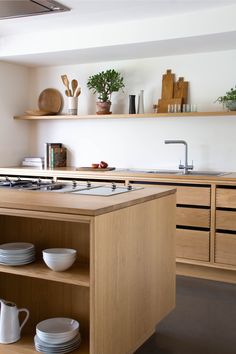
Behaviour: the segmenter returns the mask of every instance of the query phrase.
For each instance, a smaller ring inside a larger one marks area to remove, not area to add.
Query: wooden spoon
[[[69,81],[67,75],[61,75],[61,78],[63,83],[67,89],[67,95],[68,97],[72,97],[72,93],[69,87]]]
[[[79,87],[75,93],[75,97],[78,97],[81,93],[81,88]]]
[[[73,79],[71,83],[72,88],[72,92],[73,96],[75,96],[75,92],[78,86],[78,81],[75,79]]]

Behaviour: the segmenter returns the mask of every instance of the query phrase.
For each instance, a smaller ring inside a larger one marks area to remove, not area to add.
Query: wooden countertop
[[[61,168],[51,169],[43,169],[20,167],[0,167],[0,175],[17,176],[47,177],[67,178],[71,179],[76,178],[80,178],[93,180],[100,179],[117,181],[122,180],[137,180],[149,181],[151,182],[156,180],[166,182],[182,182],[180,183],[189,182],[198,183],[202,184],[207,183],[225,183],[232,184],[236,183],[236,172],[229,172],[219,176],[205,175],[180,175],[164,173],[159,174],[153,173],[136,172],[125,170],[120,169],[109,171],[102,171],[101,169],[92,171],[79,171],[72,167]]]
[[[33,191],[20,191],[8,189],[0,189],[0,208],[5,209],[5,213],[8,213],[9,209],[19,210],[24,210],[46,212],[59,213],[90,216],[94,216],[103,214],[158,198],[175,193],[175,188],[152,188],[148,187],[145,188],[125,193],[107,197],[99,196],[73,195],[69,193],[56,193]]]

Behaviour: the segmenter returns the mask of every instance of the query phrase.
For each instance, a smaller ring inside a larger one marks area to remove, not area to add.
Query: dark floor
[[[177,277],[177,284],[176,307],[158,326],[156,333],[134,354],[232,354],[236,354],[236,285],[185,277]]]

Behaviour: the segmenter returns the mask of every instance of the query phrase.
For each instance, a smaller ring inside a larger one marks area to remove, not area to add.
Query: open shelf
[[[66,284],[70,284],[88,287],[90,286],[89,277],[89,265],[86,264],[76,263],[69,269],[65,271],[61,272],[56,272],[49,269],[42,261],[38,261],[27,265],[19,266],[12,266],[0,265],[0,272],[5,273],[25,276],[34,278],[43,279],[59,282]]]
[[[25,115],[15,116],[14,119],[19,120],[32,120],[30,121],[39,120],[67,120],[90,119],[100,119],[104,118],[108,119],[131,118],[147,118],[176,117],[206,117],[210,116],[214,117],[219,116],[236,116],[236,111],[218,111],[216,112],[191,112],[169,113],[155,113],[133,114],[121,114],[99,115],[57,115],[39,116],[35,116]]]
[[[23,332],[21,339],[18,342],[6,345],[2,344],[0,344],[0,353],[5,354],[14,354],[12,353],[19,354],[38,354],[38,353],[34,347],[34,335],[28,335],[30,334],[25,335]],[[84,342],[82,337],[82,339],[81,345],[78,349],[73,351],[73,354],[89,354],[89,345],[85,338]]]

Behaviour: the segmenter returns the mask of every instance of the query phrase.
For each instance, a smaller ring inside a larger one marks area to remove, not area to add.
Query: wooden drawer
[[[229,230],[236,231],[236,211],[217,210],[216,213],[216,229]]]
[[[176,256],[179,258],[193,259],[194,260],[209,261],[209,248],[210,244],[209,239],[209,232],[205,231],[192,230],[180,229],[176,229]]]
[[[177,207],[176,214],[176,224],[179,225],[183,226],[204,227],[209,228],[210,226],[210,211],[209,209],[189,208],[181,207]]]
[[[206,206],[210,206],[210,187],[199,187],[177,186],[177,204],[193,205]]]
[[[230,265],[236,266],[236,235],[230,234],[220,233],[216,233],[215,248],[215,262]]]
[[[216,207],[235,208],[236,208],[236,189],[231,189],[217,188],[216,193]]]

